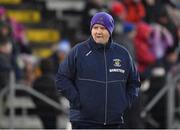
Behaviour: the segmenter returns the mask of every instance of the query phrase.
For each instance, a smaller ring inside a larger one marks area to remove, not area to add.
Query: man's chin
[[[98,44],[104,44],[106,43],[99,42],[95,42]]]
[[[96,40],[96,43],[100,44],[104,44],[102,40]]]

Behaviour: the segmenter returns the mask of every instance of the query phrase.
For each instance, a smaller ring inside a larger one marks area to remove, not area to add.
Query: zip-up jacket
[[[140,80],[134,64],[130,55],[126,49],[118,44],[114,43],[111,39],[106,45],[96,43],[91,36],[87,41],[80,43],[73,47],[70,53],[66,58],[60,65],[56,77],[56,82],[57,88],[61,94],[65,96],[70,102],[70,121],[83,121],[102,124],[121,124],[123,120],[122,119],[122,115],[125,110],[130,107],[133,101],[138,95],[140,84]]]

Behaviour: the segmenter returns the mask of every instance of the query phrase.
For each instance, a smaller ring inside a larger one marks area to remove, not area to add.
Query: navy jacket
[[[70,53],[64,61],[60,64],[58,72],[56,76],[56,82],[59,92],[63,94],[70,102],[70,121],[85,121],[94,123],[107,124],[122,123],[122,115],[125,110],[131,105],[135,97],[137,97],[140,85],[140,80],[134,64],[131,57],[126,49],[118,44],[112,42],[112,40],[105,46],[101,44],[97,44],[91,37],[86,41],[78,44],[72,49]]]

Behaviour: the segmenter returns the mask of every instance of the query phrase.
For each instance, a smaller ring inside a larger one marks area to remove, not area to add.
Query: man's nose
[[[101,29],[99,27],[97,30],[97,33],[101,33]]]

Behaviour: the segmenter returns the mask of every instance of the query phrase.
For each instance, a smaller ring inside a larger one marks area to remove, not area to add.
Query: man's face
[[[103,26],[99,24],[96,24],[92,27],[91,34],[96,43],[105,44],[107,43],[110,37],[110,35],[107,29]]]
[[[11,54],[12,50],[12,44],[8,42],[8,43],[5,44],[0,46],[0,52],[6,54]]]
[[[68,54],[69,53],[61,52],[57,52],[57,54],[59,61],[63,61]]]

